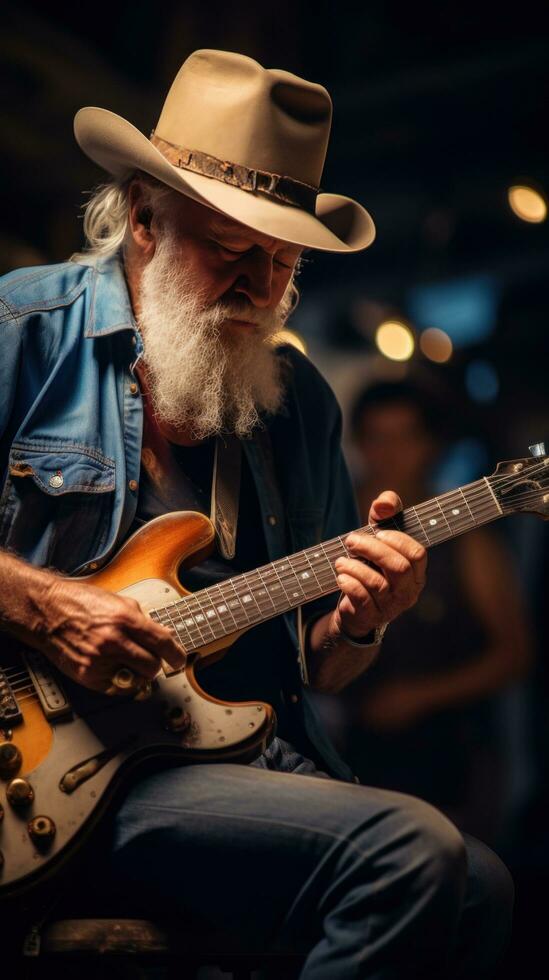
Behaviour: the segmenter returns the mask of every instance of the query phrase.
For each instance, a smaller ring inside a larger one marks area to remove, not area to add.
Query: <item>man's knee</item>
[[[439,811],[430,805],[416,798],[402,794],[382,791],[371,791],[379,795],[379,800],[384,818],[377,828],[368,823],[363,827],[365,850],[371,854],[372,832],[377,840],[381,855],[387,857],[391,854],[390,865],[411,882],[420,883],[425,890],[436,892],[450,889],[458,905],[465,892],[467,873],[467,855],[463,838],[455,826]]]

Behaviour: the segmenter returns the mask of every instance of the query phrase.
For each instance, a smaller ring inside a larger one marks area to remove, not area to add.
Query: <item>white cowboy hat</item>
[[[85,154],[116,177],[137,170],[144,171],[178,191],[270,237],[316,249],[333,252],[356,252],[369,246],[376,235],[371,215],[359,204],[350,198],[318,190],[329,138],[332,105],[326,88],[279,69],[265,69],[253,59],[236,53],[204,49],[190,55],[180,69],[167,96],[157,125],[149,139],[122,117],[100,107],[81,108],[74,119],[75,138]]]

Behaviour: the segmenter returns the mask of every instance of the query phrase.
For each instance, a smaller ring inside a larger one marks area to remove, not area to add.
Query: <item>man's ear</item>
[[[147,231],[150,231],[151,222],[153,213],[151,207],[145,206],[138,211],[137,217],[137,221],[142,224]]]
[[[138,180],[129,187],[129,213],[128,217],[130,230],[134,242],[144,256],[151,258],[154,253],[156,242],[155,236],[151,228],[153,212],[151,207],[143,203],[143,191]]]

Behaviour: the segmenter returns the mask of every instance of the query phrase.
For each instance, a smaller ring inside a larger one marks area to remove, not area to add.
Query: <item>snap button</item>
[[[133,395],[137,394],[138,390],[138,385],[134,382],[132,382],[129,386],[129,390],[132,395]]]
[[[128,485],[130,490],[134,492],[138,489],[138,485],[137,481],[132,479],[133,480],[130,480]]]
[[[291,694],[290,697],[290,701],[295,704],[299,702],[299,696],[296,694]]]
[[[98,567],[98,562],[94,561],[91,561],[88,566],[90,570],[96,570]]]
[[[267,521],[269,525],[274,526],[277,524],[277,519],[275,515],[270,514],[267,518]]]
[[[61,471],[59,470],[49,478],[49,486],[55,489],[62,487],[64,483],[64,479]]]

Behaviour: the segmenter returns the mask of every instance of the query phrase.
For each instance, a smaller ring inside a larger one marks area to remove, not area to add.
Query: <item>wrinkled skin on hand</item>
[[[376,627],[390,622],[416,602],[425,584],[427,559],[426,549],[411,537],[399,531],[382,529],[375,535],[353,532],[344,540],[351,557],[339,557],[335,564],[337,579],[342,595],[335,613],[336,625],[352,637],[363,637]],[[393,516],[402,509],[402,503],[395,491],[384,491],[373,501],[369,514],[369,523],[375,523]]]
[[[151,679],[159,672],[162,658],[174,668],[179,668],[184,663],[184,652],[169,630],[143,613],[138,603],[133,599],[116,595],[92,585],[52,575],[53,580],[41,605],[42,613],[32,632],[31,644],[41,650],[67,676],[88,688],[105,692],[111,685],[112,676],[120,666],[127,666],[140,677]]]

